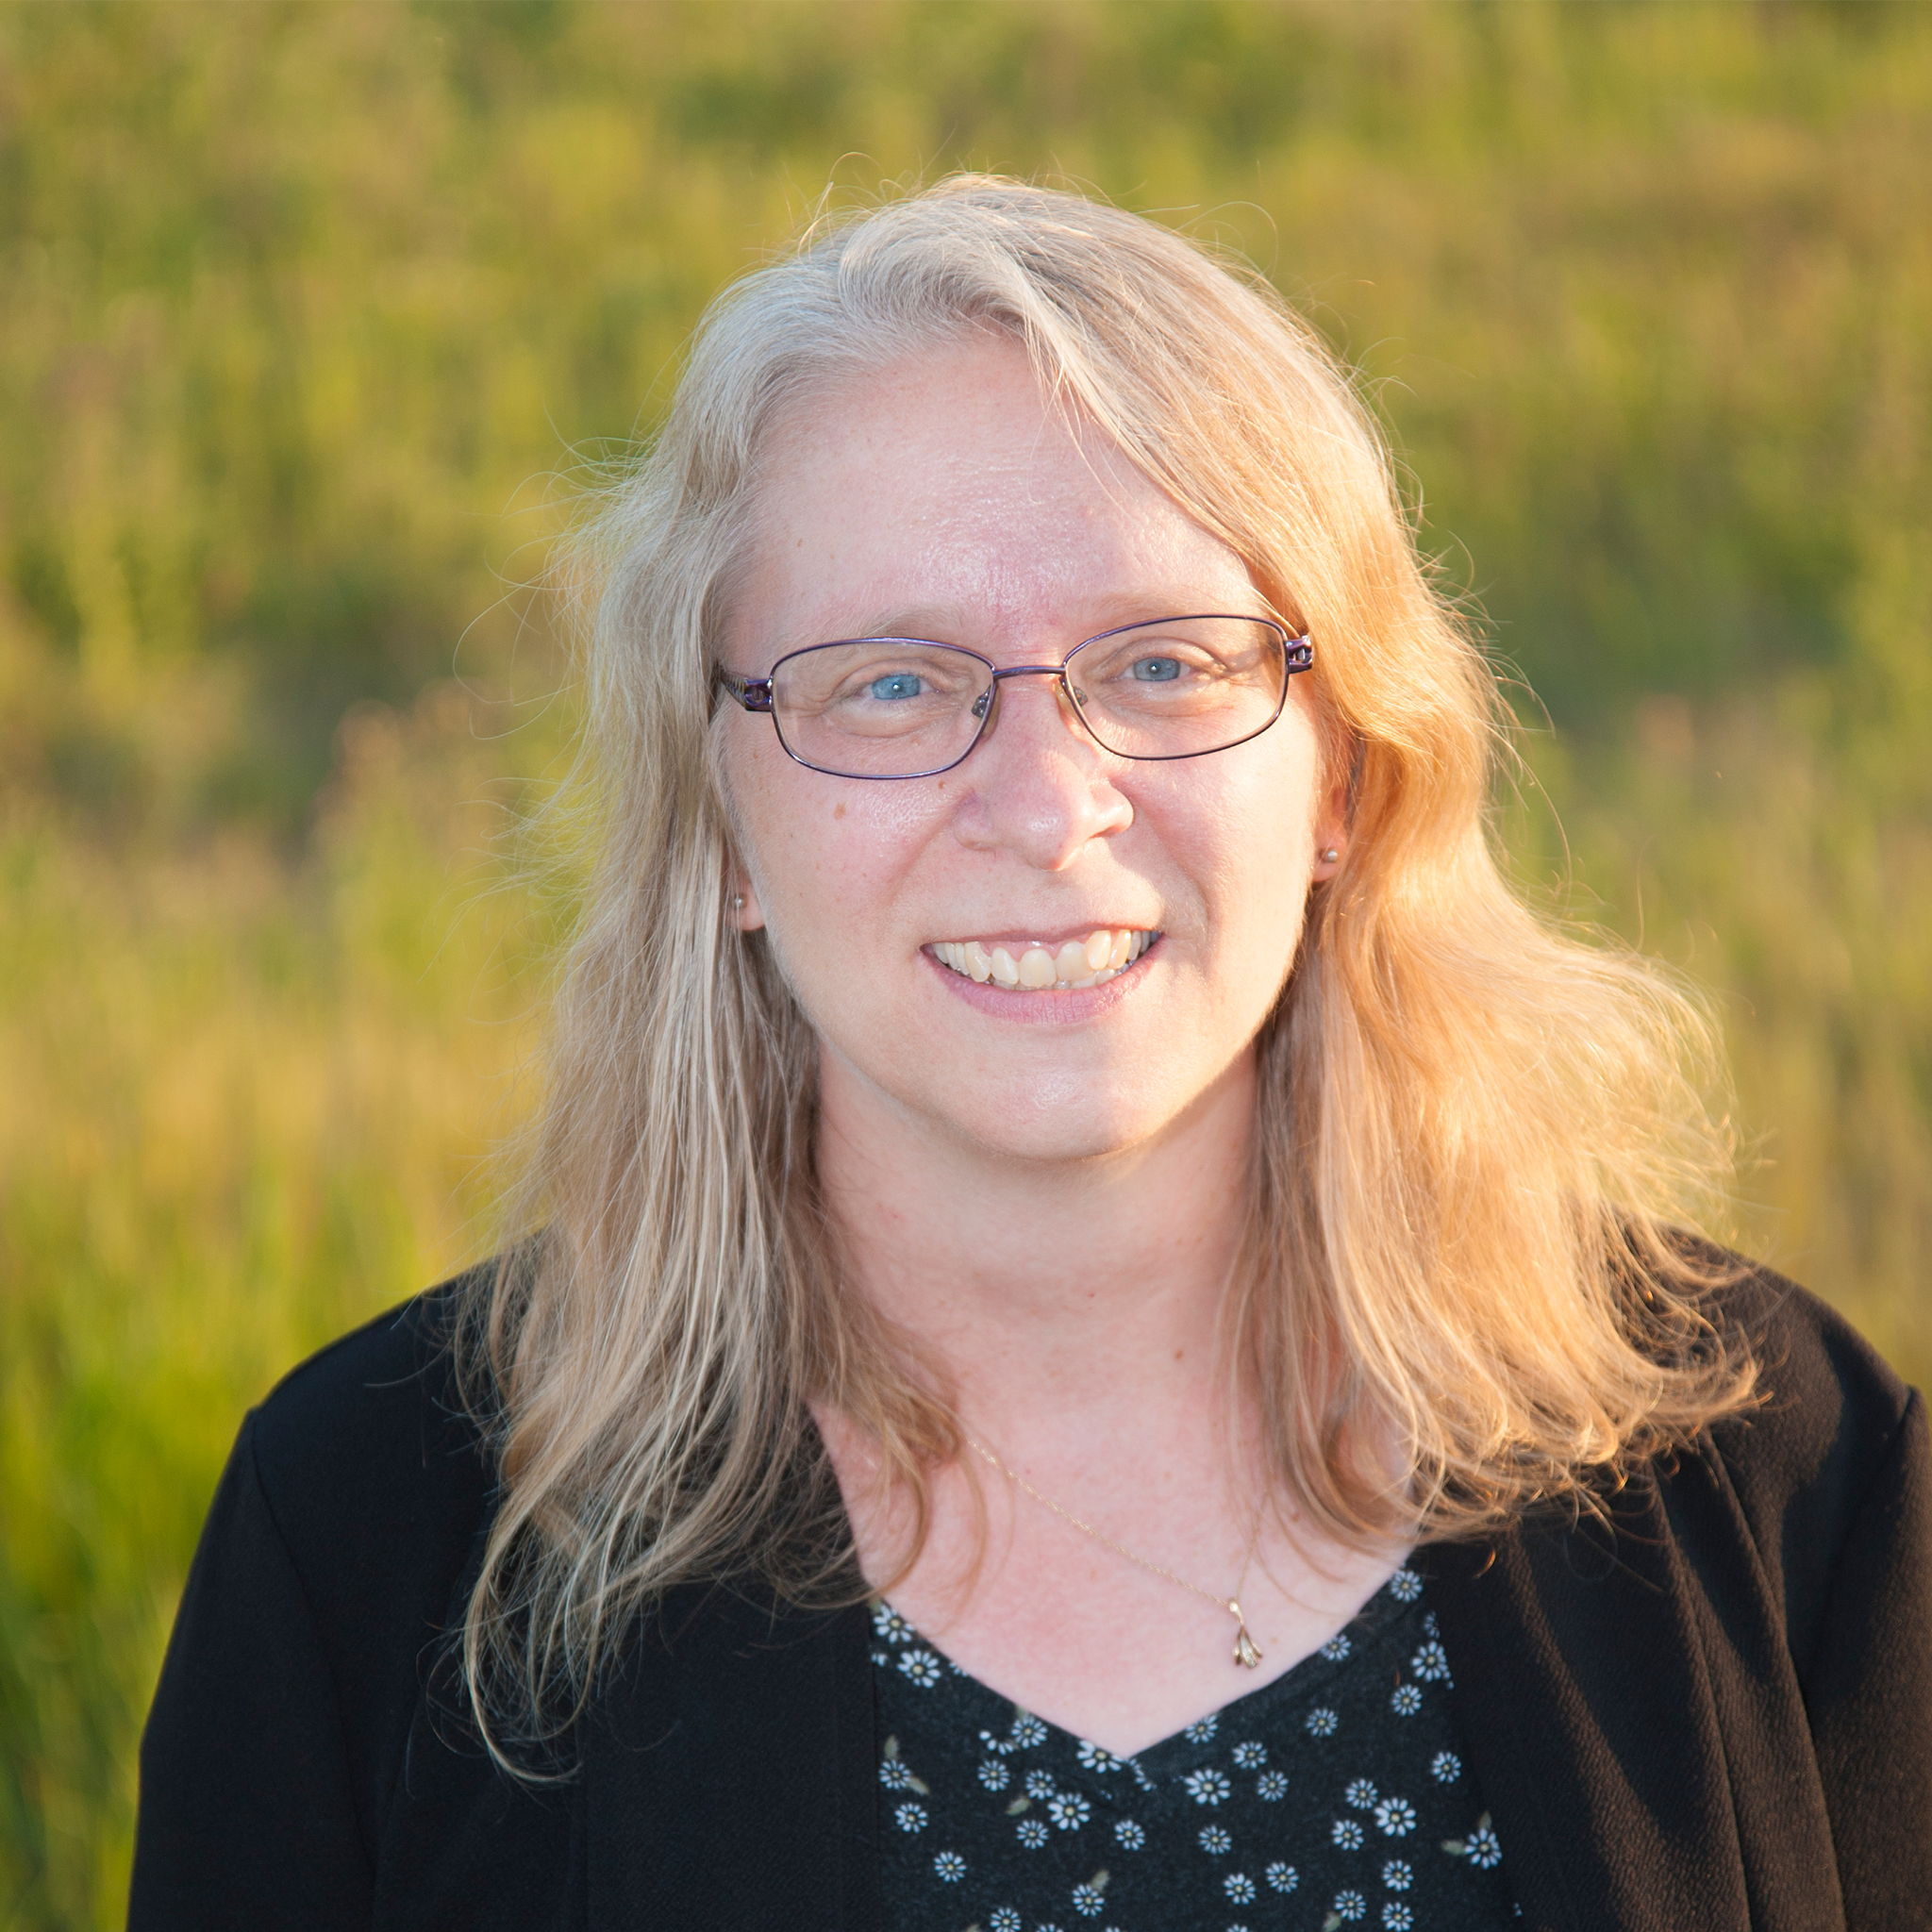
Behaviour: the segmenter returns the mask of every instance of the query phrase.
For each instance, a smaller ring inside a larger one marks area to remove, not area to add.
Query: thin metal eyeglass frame
[[[1024,665],[999,668],[978,652],[944,641],[891,635],[831,640],[784,655],[763,679],[719,670],[716,682],[746,711],[770,716],[782,751],[804,768],[823,774],[873,782],[900,782],[938,775],[958,768],[976,748],[993,721],[1001,681],[1017,676],[1042,675],[1056,678],[1071,710],[1093,741],[1111,756],[1147,762],[1167,762],[1215,755],[1261,736],[1280,718],[1292,676],[1312,667],[1314,648],[1307,632],[1297,637],[1277,621],[1249,613],[1196,612],[1117,626],[1082,641],[1057,665]],[[915,644],[955,651],[985,665],[990,682],[974,705],[980,709],[977,728],[958,757],[942,765],[912,773],[873,774],[845,772],[810,762],[787,742],[773,702],[775,679],[786,663],[813,653],[864,643]],[[1067,671],[1081,650],[1112,638],[1164,625],[1213,620],[1258,624],[1275,634],[1283,653],[1284,670],[1275,707],[1264,723],[1227,743],[1194,752],[1139,754],[1115,750],[1103,740],[1072,691]]]

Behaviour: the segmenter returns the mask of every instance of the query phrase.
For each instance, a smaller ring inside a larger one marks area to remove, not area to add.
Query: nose
[[[1125,829],[1133,822],[1133,806],[1113,783],[1114,758],[1096,743],[1074,712],[1057,671],[1019,667],[996,675],[992,715],[970,759],[958,769],[971,785],[957,823],[961,841],[974,849],[1007,852],[1037,871],[1061,871],[1074,863],[1091,841]]]

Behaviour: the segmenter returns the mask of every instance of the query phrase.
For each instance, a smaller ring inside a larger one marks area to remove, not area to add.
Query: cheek
[[[726,764],[746,860],[774,938],[795,956],[855,938],[852,923],[875,910],[941,824],[946,805],[942,779],[918,785],[864,784],[810,772],[785,756],[775,742],[745,750]]]
[[[1291,743],[1278,756],[1222,774],[1192,801],[1184,836],[1191,853],[1182,863],[1206,888],[1211,945],[1229,997],[1243,1006],[1254,996],[1271,998],[1289,969],[1298,945],[1313,866],[1316,770],[1314,758]]]
[[[1312,869],[1316,776],[1313,760],[1290,744],[1283,756],[1248,760],[1211,775],[1195,766],[1188,791],[1176,792],[1171,821],[1174,839],[1192,854],[1198,870],[1229,894],[1259,904],[1299,896]]]

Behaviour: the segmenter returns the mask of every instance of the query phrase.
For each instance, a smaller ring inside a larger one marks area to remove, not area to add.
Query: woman
[[[1274,1927],[1813,1927],[1914,1924],[1932,1874],[1927,1457],[1920,1402],[1816,1302],[1687,1233],[1723,1180],[1723,1142],[1695,1102],[1695,1015],[1641,963],[1551,932],[1505,890],[1483,828],[1499,712],[1486,665],[1426,584],[1372,426],[1311,334],[1268,294],[1149,223],[1071,196],[962,177],[824,233],[730,292],[707,320],[662,439],[599,524],[590,720],[605,854],[567,976],[526,1245],[325,1351],[251,1415],[208,1522],[145,1739],[135,1924]]]

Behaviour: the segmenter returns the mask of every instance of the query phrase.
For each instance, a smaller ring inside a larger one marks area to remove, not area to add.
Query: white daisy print
[[[1392,1796],[1385,1799],[1375,1807],[1374,1814],[1376,1824],[1385,1835],[1397,1837],[1406,1835],[1414,1828],[1418,1818],[1415,1807],[1403,1798]]]
[[[1410,1660],[1410,1670],[1416,1677],[1424,1682],[1450,1682],[1450,1670],[1446,1652],[1439,1641],[1431,1641],[1421,1647]]]
[[[923,1648],[913,1648],[901,1653],[898,1659],[898,1667],[902,1674],[919,1688],[929,1689],[940,1681],[941,1669],[940,1660],[936,1654]]]
[[[1331,1701],[1233,1707],[1199,1718],[1153,1753],[1154,1768],[1054,1726],[964,1674],[888,1603],[866,1606],[878,1688],[878,1793],[890,1859],[908,1891],[900,1903],[952,1924],[974,1918],[984,1932],[1148,1932],[1134,1903],[1154,1858],[1170,1878],[1194,1859],[1192,1909],[1208,1932],[1273,1932],[1274,1920],[1297,1912],[1331,1932],[1427,1932],[1457,1908],[1452,1897],[1503,1863],[1493,1822],[1461,1811],[1475,1779],[1454,1731],[1451,1660],[1417,1571],[1405,1568],[1362,1616],[1322,1646],[1312,1694]]]
[[[1062,1830],[1076,1830],[1087,1822],[1091,1815],[1091,1807],[1088,1799],[1076,1792],[1057,1792],[1047,1803],[1048,1813],[1056,1826]]]
[[[889,1606],[882,1602],[874,1607],[873,1617],[874,1628],[878,1638],[889,1643],[898,1644],[911,1641],[916,1634],[906,1619]]]

